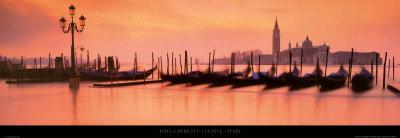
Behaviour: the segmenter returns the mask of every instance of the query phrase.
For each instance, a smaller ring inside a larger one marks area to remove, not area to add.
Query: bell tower
[[[277,18],[276,16],[275,24],[273,32],[272,40],[273,38],[272,47],[272,51],[273,53],[271,54],[275,54],[279,52],[280,52],[280,30],[278,24]]]

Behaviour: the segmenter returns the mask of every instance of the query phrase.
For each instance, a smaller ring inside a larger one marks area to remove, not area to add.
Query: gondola
[[[351,85],[354,92],[364,92],[364,91],[369,89],[372,88],[373,84],[373,78],[374,80],[373,74],[372,74],[363,67],[360,73],[354,75],[351,81]]]
[[[228,70],[224,70],[224,71],[215,72],[201,73],[197,76],[196,74],[196,76],[192,76],[190,84],[187,85],[191,86],[206,84],[211,83],[215,78],[219,78],[225,76],[226,76],[230,73],[229,72]]]
[[[272,66],[271,71],[273,73],[270,73],[262,78],[264,81],[266,85],[265,89],[268,89],[281,87],[289,85],[291,81],[292,80],[297,77],[298,77],[298,70],[296,66],[294,68],[294,72],[285,72],[276,77],[276,76],[272,75],[276,73],[275,67],[273,64],[273,68]]]
[[[290,89],[293,90],[305,88],[313,86],[318,84],[319,81],[322,76],[322,71],[319,65],[319,62],[317,58],[317,64],[315,69],[312,73],[308,73],[301,77],[293,77],[290,83]]]
[[[249,86],[255,85],[264,84],[265,80],[264,77],[260,77],[258,76],[264,75],[266,75],[260,72],[258,72],[253,74],[252,73],[252,77],[238,78],[233,78],[233,84],[231,88],[237,88]]]
[[[216,75],[213,79],[212,77],[211,84],[210,83],[209,87],[217,87],[231,84],[240,83],[240,79],[242,79],[247,78],[250,73],[251,69],[250,65],[248,64],[247,68],[242,72],[238,72],[232,73],[228,75]]]
[[[193,81],[194,79],[198,78],[203,75],[203,72],[198,71],[194,71],[192,72],[187,73],[189,74],[173,75],[169,75],[161,74],[161,76],[162,80],[167,81],[172,83],[170,84],[176,84],[189,83]]]
[[[342,64],[339,69],[338,72],[333,73],[325,77],[322,77],[319,83],[320,85],[320,90],[323,91],[335,89],[345,86],[346,81],[348,73],[344,68]]]
[[[149,76],[158,68],[156,67],[146,71],[132,71],[111,71],[107,72],[103,71],[87,70],[83,70],[79,72],[81,79],[88,81],[110,81],[111,79],[114,80],[134,80],[147,78]]]
[[[273,64],[271,68],[268,72],[259,72],[253,73],[251,77],[234,78],[234,83],[231,88],[237,88],[249,86],[263,84],[265,84],[266,80],[267,77],[272,76],[275,74],[275,69]]]
[[[232,80],[232,84],[233,84],[231,88],[237,88],[249,86],[261,84],[263,84],[264,80],[260,78],[254,78],[255,74],[260,74],[260,72],[256,73],[255,73],[251,76],[253,77],[247,77],[237,78],[233,78]]]
[[[267,85],[266,89],[269,88],[274,88],[287,85],[289,81],[290,80],[294,77],[298,76],[299,72],[295,64],[295,67],[292,73],[283,73],[277,77],[274,76],[276,72],[275,65],[273,64],[271,68],[268,72],[260,72],[252,74],[252,77],[250,78],[243,79],[237,80],[241,82],[239,82],[235,84],[232,88],[235,88],[249,86],[262,84],[266,84]]]

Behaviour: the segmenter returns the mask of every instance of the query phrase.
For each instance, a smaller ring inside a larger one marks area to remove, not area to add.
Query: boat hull
[[[344,76],[340,77],[334,77],[336,78],[329,77],[325,77],[321,78],[319,83],[320,87],[320,88],[322,91],[326,90],[330,90],[339,88],[345,86],[346,81],[346,77]]]

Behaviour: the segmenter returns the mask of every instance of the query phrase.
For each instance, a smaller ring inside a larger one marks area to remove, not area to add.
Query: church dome
[[[302,46],[304,48],[312,48],[313,45],[311,41],[308,36],[307,36],[305,40],[303,41]]]

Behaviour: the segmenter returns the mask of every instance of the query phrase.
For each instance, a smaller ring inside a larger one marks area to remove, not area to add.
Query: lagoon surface
[[[69,90],[67,82],[32,84],[6,84],[4,80],[0,80],[0,124],[5,125],[317,125],[321,124],[328,125],[385,125],[400,124],[400,96],[388,90],[382,90],[382,72],[380,68],[379,84],[369,91],[360,94],[354,93],[347,86],[329,92],[319,92],[318,86],[294,91],[289,91],[288,87],[264,90],[264,85],[259,85],[234,89],[229,86],[210,88],[206,85],[202,85],[190,87],[184,84],[170,86],[166,83],[162,83],[108,88],[100,88],[92,87],[93,82],[82,82],[78,90]],[[338,70],[339,66],[329,66],[327,72],[334,72]],[[314,67],[306,66],[303,73],[310,72]],[[287,70],[287,66],[281,66],[277,69],[281,72]],[[400,78],[393,80],[391,75],[388,83],[397,82]],[[359,72],[359,66],[353,66],[354,73]],[[217,69],[230,68],[227,66],[216,66]],[[262,66],[261,70],[267,70],[270,66]],[[239,71],[245,67],[240,66],[235,70]],[[400,70],[396,67],[396,73]]]

